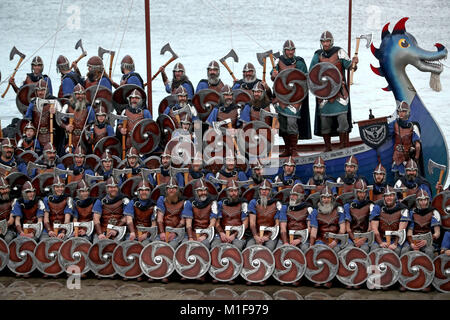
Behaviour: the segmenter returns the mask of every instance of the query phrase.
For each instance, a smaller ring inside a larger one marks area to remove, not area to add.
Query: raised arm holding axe
[[[366,48],[369,48],[372,42],[372,34],[365,34],[367,35],[362,35],[356,38],[356,45],[354,57],[353,62],[351,68],[350,78],[349,81],[349,85],[352,85],[353,83],[353,75],[357,68],[356,64],[358,63],[358,54],[360,42],[361,39],[365,39],[366,41]]]
[[[110,60],[109,73],[104,72],[104,75],[109,79],[111,83],[114,88],[118,88],[119,86],[119,84],[118,84],[112,80],[112,67],[115,55],[115,51],[105,49],[99,46],[98,51],[98,55],[103,61],[103,55],[106,53],[110,55]]]
[[[75,60],[72,62],[71,66],[77,74],[81,76],[80,70],[79,69],[77,65],[80,60],[87,56],[87,52],[84,49],[82,43],[82,39],[79,39],[76,44],[75,47],[76,51],[79,48],[81,48],[82,52],[80,56]]]
[[[13,73],[10,78],[10,80],[13,80],[15,75],[18,70],[19,67],[23,61],[25,59],[26,55],[22,53],[14,46],[11,51],[10,54],[9,59],[10,57],[10,61],[14,59],[14,57],[16,54],[20,57],[18,62],[15,68]],[[10,81],[5,91],[2,95],[1,97],[4,98],[9,89],[11,85],[11,81]]]
[[[239,59],[234,49],[231,49],[227,55],[220,59],[220,61],[228,71],[233,79],[234,82],[238,81],[237,80],[227,63],[226,60],[227,59],[231,57],[237,64],[239,61]]]
[[[163,65],[159,68],[158,72],[154,75],[153,76],[151,80],[152,82],[162,71],[162,75],[164,84],[168,81],[167,75],[165,74],[164,69],[172,62],[178,58],[178,56],[172,49],[169,43],[167,43],[167,44],[163,46],[160,52],[161,56],[165,54],[165,52],[170,52],[172,55],[172,57]]]

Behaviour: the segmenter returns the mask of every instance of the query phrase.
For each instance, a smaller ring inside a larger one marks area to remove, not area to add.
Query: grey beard
[[[267,197],[260,197],[260,202],[261,206],[266,207],[267,207],[268,199]]]
[[[75,111],[81,111],[86,109],[87,102],[85,99],[81,101],[77,100],[75,103]]]
[[[324,176],[323,174],[314,174],[313,179],[317,181],[319,181],[323,180]]]
[[[201,196],[200,198],[199,196],[199,200],[203,202],[204,201],[207,199],[207,196]]]
[[[228,99],[224,101],[224,103],[225,107],[226,107],[230,106],[233,102],[233,100],[232,99],[228,100]]]
[[[323,205],[323,204],[319,202],[318,205],[318,209],[320,213],[326,214],[330,214],[333,209],[333,207],[334,207],[332,203],[325,205]]]
[[[256,79],[256,74],[254,75],[250,78],[244,77],[244,79],[243,79],[245,83],[251,83],[255,81]]]
[[[136,109],[141,107],[143,103],[142,104],[142,99],[139,103],[135,104],[130,104],[131,108]]]
[[[217,85],[218,84],[220,80],[219,76],[208,76],[208,84],[215,85]]]
[[[299,202],[298,200],[291,200],[290,198],[289,202],[289,206],[296,206],[300,203]]]
[[[345,173],[345,178],[350,179],[355,177],[355,173]]]
[[[179,106],[182,108],[186,107],[188,105],[187,102],[179,102]]]

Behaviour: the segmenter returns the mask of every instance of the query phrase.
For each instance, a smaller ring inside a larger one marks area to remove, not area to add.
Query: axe
[[[260,53],[256,53],[258,62],[259,62],[262,67],[263,65],[263,78],[262,78],[265,83],[266,79],[265,81],[266,71],[266,63],[267,57],[268,57],[272,54],[272,50],[271,50],[264,52]],[[272,58],[273,60],[273,57]]]
[[[330,244],[334,239],[340,241],[340,247],[343,248],[347,246],[349,237],[348,234],[337,234],[330,232],[326,232],[324,236],[327,238],[328,238]]]
[[[9,175],[13,169],[12,167],[5,165],[1,163],[0,164],[0,169],[4,170],[7,176],[8,175]]]
[[[172,55],[172,56],[162,67],[163,69],[169,65],[172,62],[178,58],[178,56],[172,49],[169,43],[167,43],[167,44],[163,46],[160,52],[161,55],[164,55],[167,51],[171,53]],[[153,81],[159,74],[162,71],[158,70],[158,72],[153,76],[151,80]]]
[[[130,175],[132,174],[132,170],[131,168],[125,169],[119,169],[113,168],[112,173],[113,176],[118,182],[120,177],[121,176],[126,174],[128,179],[129,177],[128,175]]]
[[[354,233],[354,239],[357,240],[361,238],[366,238],[367,240],[368,245],[372,245],[374,241],[374,232],[372,231],[368,231],[370,232],[360,233]]]
[[[141,168],[141,172],[145,179],[149,179],[147,177],[156,173],[157,175],[157,183],[159,186],[159,178],[158,173],[161,173],[161,169],[159,168],[154,169],[150,169],[143,167]]]
[[[79,40],[78,40],[75,46],[75,49],[81,48],[82,52],[82,54],[73,62],[76,64],[83,58],[87,56],[87,52],[84,49],[82,43],[82,39],[81,39]]]
[[[176,239],[177,243],[179,243],[183,240],[185,233],[185,228],[183,227],[179,228],[175,228],[168,226],[166,226],[165,231],[166,239],[166,243],[167,241],[168,243],[169,233],[176,233],[176,235],[177,235],[175,239]]]
[[[40,236],[43,230],[43,223],[41,222],[37,222],[39,223],[31,224],[23,224],[24,233],[29,233],[29,231],[27,230],[31,229],[35,230],[35,238],[39,239]]]
[[[126,226],[117,226],[112,224],[108,224],[107,227],[107,232],[110,230],[114,230],[118,232],[117,236],[115,237],[114,241],[120,241],[124,236],[126,232]]]
[[[103,61],[103,55],[106,53],[110,54],[110,59],[109,74],[109,78],[111,78],[112,71],[112,67],[115,54],[115,51],[107,50],[101,47],[99,47],[98,50],[98,55]]]
[[[281,54],[280,53],[279,51],[273,54],[273,56],[274,58],[279,59],[280,59]]]
[[[405,187],[399,187],[395,188],[394,186],[393,190],[397,193],[401,193],[403,198],[406,198],[407,196],[407,190],[409,190]]]
[[[231,232],[233,231],[237,231],[236,239],[241,240],[244,234],[245,228],[244,224],[243,224],[239,226],[225,226],[225,232],[227,237],[229,237]]]
[[[207,239],[209,243],[210,242],[213,240],[214,236],[214,227],[207,227],[209,228],[201,229],[195,229],[195,232],[198,237],[201,234],[206,234],[208,235]]]
[[[213,128],[216,132],[216,133],[220,134],[220,128],[222,125],[226,125],[231,124],[231,119],[229,118],[226,119],[221,121],[215,121],[212,123],[213,127]]]
[[[326,181],[326,186],[331,189],[334,188],[336,188],[338,192],[339,196],[341,192],[341,189],[340,188],[344,186],[344,183],[342,182],[338,183],[336,182]]]
[[[54,174],[57,176],[64,175],[73,176],[73,170],[64,170],[57,167],[54,167]]]
[[[210,183],[211,182],[215,184],[226,185],[228,182],[225,180],[217,179],[217,178],[213,176],[209,176]]]
[[[149,227],[145,227],[141,225],[138,225],[137,227],[138,233],[138,237],[139,237],[145,232],[149,232],[150,236],[148,239],[153,242],[158,234],[158,231],[157,226]]]
[[[289,230],[289,238],[291,243],[294,239],[294,236],[301,236],[301,243],[304,244],[306,243],[309,233],[307,227],[306,229],[300,230]]]
[[[14,71],[10,78],[14,78],[15,75],[20,65],[23,61],[25,59],[26,55],[22,53],[14,46],[11,51],[10,54],[9,59],[10,57],[10,61],[14,59],[14,57],[16,54],[20,57],[15,69],[14,70]],[[4,98],[9,89],[11,84],[9,82],[8,85],[5,91],[2,95],[1,97]]]
[[[171,166],[169,169],[169,172],[170,176],[174,177],[179,173],[183,173],[184,178],[185,182],[187,182],[189,173],[189,168],[183,167],[185,168],[176,168]]]
[[[444,171],[446,170],[446,166],[444,165],[439,164],[435,162],[431,159],[429,159],[428,164],[428,171],[430,175],[433,174],[433,170],[436,168],[440,170],[440,171],[439,179],[437,183],[439,186],[442,182]]]
[[[82,227],[87,229],[86,232],[86,236],[90,237],[89,236],[92,234],[94,227],[94,223],[92,219],[91,221],[87,222],[73,222],[74,232],[74,237],[78,237],[78,228]]]
[[[248,185],[254,184],[254,182],[251,178],[250,180],[242,181],[238,181],[240,180],[235,181],[235,182],[238,187],[242,187]]]
[[[360,36],[356,38],[356,45],[354,57],[358,56],[358,54],[360,42],[361,39],[365,39],[366,41],[366,48],[369,48],[372,42],[372,34],[368,34],[364,35],[360,35]],[[349,84],[352,85],[353,83],[353,74],[355,70],[355,64],[352,64],[352,69],[350,75],[350,79]]]
[[[104,177],[102,176],[97,176],[93,175],[85,174],[85,180],[88,185],[91,186],[93,181],[101,181],[99,180],[103,181],[104,179]]]
[[[66,233],[64,239],[66,239],[70,237],[72,235],[73,231],[73,227],[74,227],[73,223],[62,224],[58,223],[53,223],[53,229],[56,234],[58,234],[60,228],[61,229],[65,229],[66,231]]]
[[[280,53],[279,51],[275,53],[270,52],[272,53],[269,54],[269,56],[272,66],[272,68],[275,69],[275,66],[274,57],[278,59],[280,58]]]
[[[226,60],[227,59],[231,57],[237,64],[239,61],[239,59],[234,49],[231,49],[229,53],[219,60],[225,67],[233,78],[233,81],[237,81],[237,80],[227,63]]]
[[[270,240],[276,240],[274,239],[278,236],[279,230],[279,226],[267,227],[269,226],[260,226],[260,237],[263,237],[264,232],[267,231],[271,233],[270,238]]]
[[[39,173],[41,173],[48,168],[44,165],[40,165],[30,161],[27,165],[27,175],[30,176],[32,172],[32,170],[36,170],[35,169],[39,171]]]
[[[399,239],[398,243],[401,245],[403,244],[406,238],[406,233],[405,229],[401,229],[403,230],[393,231],[385,231],[386,239],[388,244],[391,244],[391,236],[397,236]]]
[[[112,124],[117,120],[119,120],[123,121],[122,124],[122,128],[126,128],[127,127],[128,117],[111,113],[112,114],[109,114],[110,119],[110,123]],[[125,159],[126,151],[126,135],[122,135],[122,159]]]
[[[426,247],[431,247],[433,243],[432,235],[431,232],[428,232],[428,233],[413,235],[412,234],[412,239],[415,245],[418,241],[422,240],[426,240]]]
[[[4,220],[0,220],[0,235],[6,235],[8,228],[8,223],[7,219],[2,219]]]
[[[260,112],[260,121],[264,121],[266,117],[271,117],[272,119],[272,129],[277,129],[275,128],[279,127],[278,120],[278,113],[275,113],[269,112],[263,109],[261,109]],[[299,118],[295,116],[293,116],[296,118]]]

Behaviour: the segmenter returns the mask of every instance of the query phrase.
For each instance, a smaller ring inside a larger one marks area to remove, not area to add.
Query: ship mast
[[[151,48],[150,25],[150,0],[145,0],[145,19],[146,41],[146,53],[147,75],[147,107],[152,115],[153,115],[152,106],[152,85],[151,58]]]

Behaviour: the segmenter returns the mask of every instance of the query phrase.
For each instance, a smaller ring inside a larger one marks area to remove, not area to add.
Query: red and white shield
[[[141,242],[128,240],[118,244],[113,253],[112,263],[115,270],[122,278],[132,279],[140,277],[143,273],[140,266],[139,261],[140,254],[144,247]]]
[[[438,291],[446,293],[450,293],[450,256],[442,254],[435,258],[433,262],[435,270],[435,275],[433,281],[433,285]]]
[[[241,154],[246,154],[250,157],[266,158],[269,157],[271,149],[273,148],[274,134],[271,127],[264,122],[260,121],[252,121],[245,124],[242,129],[238,131],[237,138],[237,143]]]
[[[0,240],[0,271],[2,271],[6,266],[8,262],[9,256],[9,248],[7,243],[1,237]]]
[[[241,271],[243,264],[243,258],[241,253],[239,249],[235,246],[229,243],[222,243],[214,247],[211,251],[211,266],[209,270],[209,274],[216,280],[225,282],[230,281],[238,277]]]
[[[245,249],[242,254],[244,261],[243,267],[241,273],[242,278],[252,283],[257,283],[262,282],[266,280],[273,274],[275,267],[275,261],[274,257],[272,253],[268,248],[261,245],[254,245]]]
[[[9,243],[9,253],[8,268],[13,272],[18,275],[27,275],[32,273],[36,268],[36,263],[34,259],[34,251],[37,245],[33,239],[25,237],[20,237],[13,240]]]
[[[302,102],[308,94],[308,89],[307,76],[301,71],[297,69],[293,68],[289,68],[281,71],[277,76],[274,81],[274,92],[279,101],[286,104],[296,104]]]
[[[325,245],[321,244],[317,244],[310,247],[305,253],[306,263],[307,265],[305,273],[305,277],[312,282],[316,284],[321,284],[326,283],[330,281],[336,276],[338,268],[338,258],[336,254],[332,249]]]
[[[174,257],[175,270],[183,277],[189,279],[197,279],[203,276],[209,270],[211,262],[211,258],[210,253],[206,246],[200,242],[194,241],[188,241],[180,244],[175,252]]]
[[[309,71],[308,76],[308,87],[312,94],[321,99],[328,99],[334,97],[339,91],[342,85],[342,76],[339,70],[336,66],[331,63],[327,62],[322,62],[317,64]]]
[[[60,246],[58,256],[59,262],[63,270],[68,274],[76,274],[81,275],[87,273],[90,269],[88,262],[88,254],[92,244],[88,240],[84,238],[75,237],[67,240]]]
[[[399,278],[401,270],[401,262],[399,258],[395,252],[389,249],[385,248],[379,248],[369,253],[370,267],[366,284],[369,289],[374,289],[387,288],[391,286],[397,282]]]
[[[154,151],[158,146],[160,141],[161,131],[157,123],[151,119],[141,119],[135,126],[132,131],[131,136],[131,142],[133,147],[135,147],[140,154],[148,154]]]
[[[61,266],[58,260],[58,253],[60,248],[64,241],[58,238],[53,237],[41,240],[35,249],[34,254],[34,258],[38,269],[42,274],[51,276],[55,276],[60,274],[64,271]]]
[[[367,279],[368,275],[367,270],[370,265],[370,261],[366,252],[359,248],[355,247],[348,247],[341,250],[338,254],[339,262],[339,266],[338,271],[336,276],[339,281],[345,285],[350,286],[357,286],[363,284]]]
[[[112,256],[115,249],[118,243],[110,239],[103,239],[92,245],[89,251],[88,255],[89,259],[88,262],[91,270],[96,276],[101,277],[113,277],[116,273],[112,263]]]
[[[152,279],[161,279],[169,277],[173,273],[174,269],[173,256],[174,258],[174,249],[167,243],[160,241],[153,241],[144,247],[141,252],[139,261],[141,269],[145,275]]]
[[[419,291],[428,287],[432,282],[434,278],[435,270],[433,262],[425,253],[419,251],[410,251],[404,254],[400,258],[402,265],[402,270],[399,279],[400,284],[406,288],[413,291]]]
[[[298,247],[290,245],[284,245],[274,250],[273,254],[275,259],[275,268],[273,276],[276,280],[282,283],[293,283],[300,280],[304,274],[306,270],[306,262],[305,257],[303,253]]]
[[[221,95],[217,91],[210,89],[203,89],[194,95],[192,102],[197,112],[199,117],[202,121],[206,121],[209,115],[214,108],[216,106],[220,103]]]

